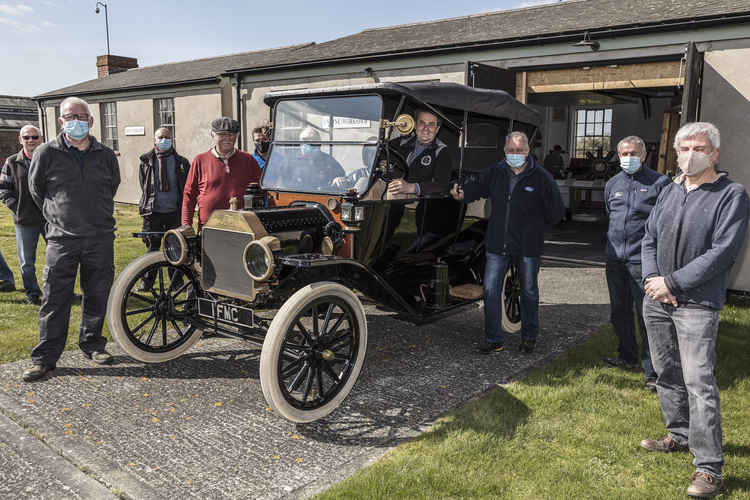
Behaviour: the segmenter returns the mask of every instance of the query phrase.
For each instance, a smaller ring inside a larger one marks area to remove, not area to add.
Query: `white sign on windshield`
[[[371,124],[370,120],[359,119],[355,118],[345,117],[333,117],[333,128],[336,129],[361,128],[370,128]],[[330,117],[322,117],[322,128],[330,128]]]

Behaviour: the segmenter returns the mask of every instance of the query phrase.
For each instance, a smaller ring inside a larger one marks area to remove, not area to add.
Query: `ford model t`
[[[478,203],[467,207],[450,198],[449,186],[501,158],[505,134],[518,129],[532,136],[538,125],[538,114],[503,92],[447,83],[398,84],[382,83],[363,86],[269,93],[264,100],[271,108],[273,141],[260,186],[251,186],[243,200],[233,199],[228,210],[215,210],[198,235],[188,225],[164,233],[161,252],[151,252],[130,263],[118,277],[108,301],[108,325],[114,337],[127,354],[142,362],[162,362],[178,357],[192,347],[205,332],[262,344],[259,377],[266,400],[279,414],[294,422],[310,422],[330,414],[351,391],[363,367],[368,340],[368,329],[360,295],[399,313],[401,318],[417,323],[431,320],[481,298],[487,206]],[[442,122],[437,137],[452,159],[451,175],[437,192],[391,196],[387,184],[409,175],[409,161],[396,145],[413,131],[415,111],[426,109]],[[517,330],[520,325],[517,273],[513,267],[505,277],[503,319],[506,330]]]

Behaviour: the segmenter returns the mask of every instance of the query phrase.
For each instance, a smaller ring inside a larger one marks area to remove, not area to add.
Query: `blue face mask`
[[[640,157],[630,156],[620,157],[620,165],[623,171],[631,175],[638,171],[641,167],[641,161]]]
[[[156,147],[162,152],[167,151],[172,148],[172,143],[171,139],[167,138],[160,138],[162,139],[158,139],[156,143]]]
[[[76,140],[80,140],[87,136],[89,132],[89,124],[87,121],[75,120],[71,120],[64,123],[64,130],[66,134],[72,139]]]
[[[518,168],[522,167],[526,159],[526,155],[520,154],[506,154],[505,159],[511,168],[519,169]]]
[[[320,149],[320,145],[307,144],[303,144],[302,147],[302,151],[304,155],[308,155],[314,152],[315,151]]]

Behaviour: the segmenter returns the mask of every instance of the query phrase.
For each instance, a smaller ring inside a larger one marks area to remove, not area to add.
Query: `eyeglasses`
[[[432,129],[438,127],[438,123],[436,122],[424,122],[420,120],[417,123],[418,127],[423,128],[428,128]]]
[[[63,120],[68,121],[74,120],[87,121],[89,120],[89,115],[85,114],[67,114],[62,116]]]
[[[32,136],[22,136],[22,139],[27,140],[38,140],[40,136],[38,135],[34,135]]]

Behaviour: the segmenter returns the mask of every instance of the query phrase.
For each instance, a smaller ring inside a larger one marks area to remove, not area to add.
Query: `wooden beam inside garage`
[[[671,87],[684,84],[684,75],[680,75],[680,61],[664,61],[662,62],[591,67],[572,68],[556,70],[526,72],[526,91],[530,93],[538,93],[561,92],[630,89],[653,87]]]

